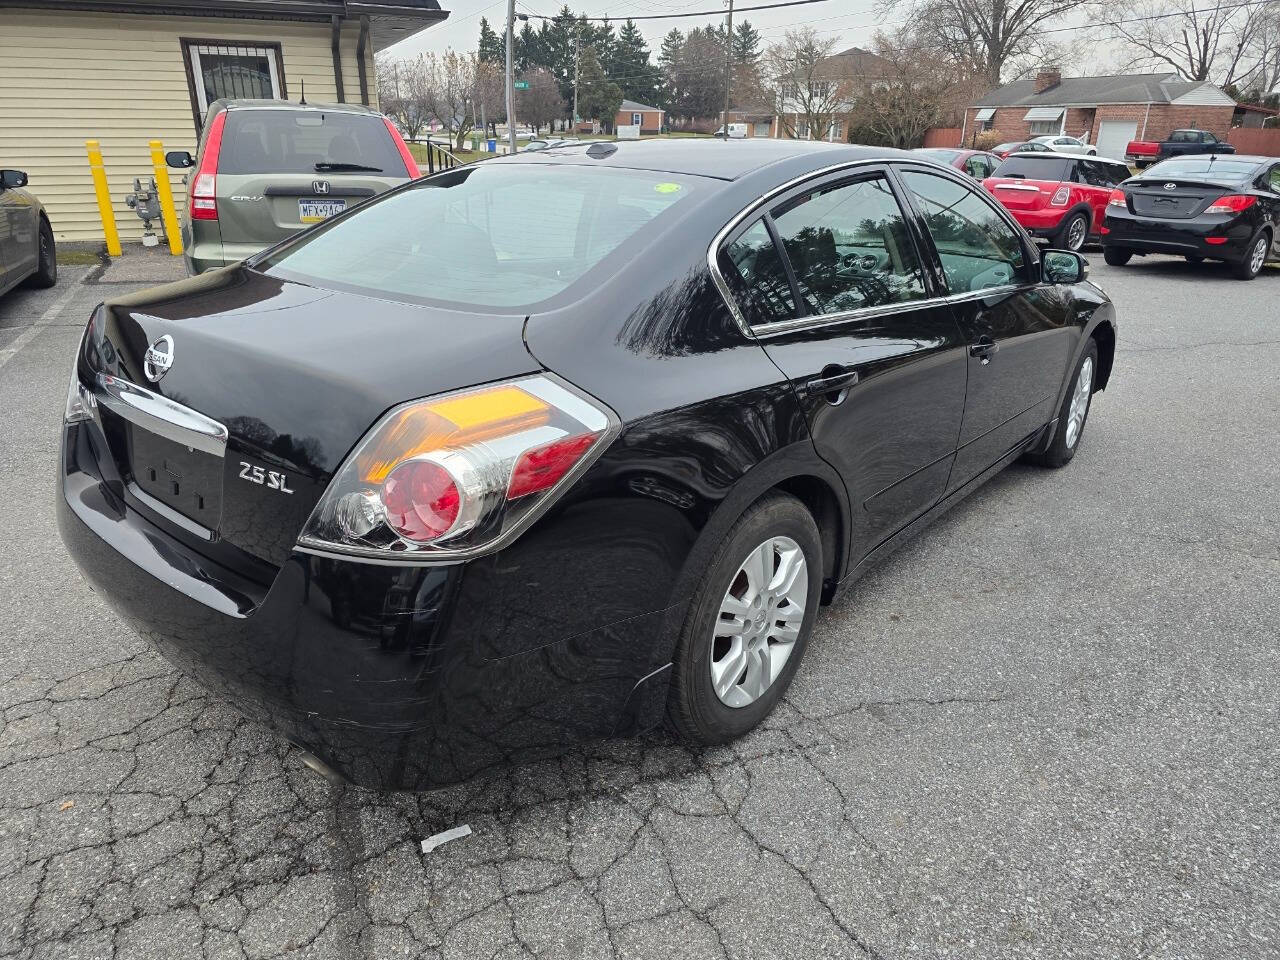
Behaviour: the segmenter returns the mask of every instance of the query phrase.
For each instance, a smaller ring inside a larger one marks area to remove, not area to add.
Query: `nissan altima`
[[[592,144],[486,161],[406,184],[241,263],[103,304],[90,316],[68,388],[57,500],[61,536],[82,571],[124,620],[184,671],[297,745],[313,768],[379,789],[422,789],[460,780],[496,765],[550,755],[581,738],[631,734],[664,724],[690,743],[717,744],[746,733],[772,711],[800,666],[820,607],[884,555],[1017,457],[1060,468],[1079,451],[1092,396],[1110,379],[1117,331],[1113,308],[1075,252],[1041,250],[973,179],[907,153],[811,142]]]

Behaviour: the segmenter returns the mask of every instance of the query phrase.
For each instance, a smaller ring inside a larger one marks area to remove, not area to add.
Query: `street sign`
[[[514,81],[514,88],[518,90],[525,90],[529,89],[529,81]]]

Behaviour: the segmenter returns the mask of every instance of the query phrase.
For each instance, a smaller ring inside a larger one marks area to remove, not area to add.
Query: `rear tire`
[[[811,513],[794,497],[774,492],[757,502],[735,523],[716,552],[693,597],[677,644],[667,705],[667,725],[678,737],[695,744],[707,745],[723,743],[743,735],[765,718],[784,694],[803,656],[820,603],[823,565],[820,535]]]
[[[57,272],[56,249],[53,233],[49,223],[42,215],[39,220],[38,249],[38,263],[37,270],[25,281],[28,287],[45,288],[54,286],[57,281]]]
[[[1054,243],[1060,248],[1076,252],[1082,249],[1088,236],[1088,217],[1082,212],[1077,212],[1065,219],[1055,237]]]
[[[1077,363],[1069,388],[1059,411],[1057,425],[1052,440],[1044,452],[1030,456],[1029,460],[1044,467],[1057,468],[1064,466],[1072,460],[1081,442],[1089,410],[1098,368],[1098,351],[1096,342],[1091,338]]]
[[[1104,261],[1111,266],[1125,266],[1133,256],[1132,251],[1116,247],[1104,247]]]
[[[1231,263],[1231,269],[1234,277],[1241,280],[1252,280],[1260,273],[1265,262],[1271,241],[1270,237],[1265,231],[1261,231],[1250,244],[1244,257],[1239,261]]]

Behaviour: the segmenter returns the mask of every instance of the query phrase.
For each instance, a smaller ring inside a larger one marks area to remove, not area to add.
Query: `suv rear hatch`
[[[287,559],[306,520],[329,479],[354,445],[385,410],[406,400],[538,370],[523,344],[523,315],[482,314],[378,300],[274,278],[245,268],[234,268],[186,280],[160,303],[129,297],[107,305],[96,316],[85,339],[80,368],[81,381],[93,384],[114,471],[125,491],[161,526],[213,559],[247,573],[260,566],[269,575]],[[171,366],[156,383],[143,370],[147,348],[170,336]],[[166,416],[191,424],[226,427],[225,448],[174,431]],[[428,364],[421,351],[396,348],[407,339],[433,344]]]
[[[407,180],[412,174],[397,140],[384,119],[378,114],[301,107],[295,108],[264,107],[228,109],[216,167],[217,208],[223,244],[266,247]]]

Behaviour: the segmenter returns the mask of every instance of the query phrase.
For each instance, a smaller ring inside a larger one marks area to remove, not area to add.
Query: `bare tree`
[[[804,129],[804,136],[823,137],[837,115],[852,109],[854,85],[864,78],[853,77],[842,60],[833,57],[838,42],[833,38],[822,39],[812,27],[806,27],[786,32],[783,42],[769,47],[764,55],[765,77],[782,126],[791,137],[798,137],[798,130]]]
[[[1043,32],[1045,27],[1092,0],[879,0],[879,9],[914,24],[921,38],[965,73],[983,76],[989,86],[999,85],[1004,74],[1025,63],[1050,58],[1056,53]]]
[[[928,129],[942,124],[957,112],[956,91],[972,90],[973,84],[960,74],[956,66],[921,39],[919,31],[908,25],[890,34],[879,33],[875,39],[874,50],[884,61],[876,81],[868,85],[858,96],[852,116],[854,127],[869,135],[878,144],[904,149],[920,146]]]
[[[417,60],[409,61],[382,59],[377,62],[378,99],[380,110],[396,120],[409,140],[417,139],[431,119],[423,97],[423,65],[420,56]]]
[[[1238,2],[1219,2],[1213,5],[1198,0],[1140,0],[1135,4],[1125,4],[1124,15],[1109,27],[1113,36],[1134,50],[1129,66],[1171,69],[1190,80],[1213,81],[1221,85],[1248,86],[1275,58],[1275,34],[1270,35],[1271,48],[1266,47],[1267,35],[1280,15],[1280,2],[1261,5],[1245,5]]]
[[[483,128],[484,135],[488,136],[488,125],[500,119],[505,119],[505,92],[503,68],[494,62],[477,60],[476,67],[476,89],[472,113],[478,111],[477,125]]]
[[[478,56],[474,53],[458,54],[450,49],[442,54],[430,53],[419,57],[423,102],[429,115],[439,121],[450,133],[456,149],[462,150],[466,136],[474,127],[476,121],[475,102],[478,88],[477,81]]]
[[[540,130],[543,125],[549,125],[566,113],[566,106],[560,93],[558,84],[553,74],[545,68],[535,68],[524,73],[522,77],[529,85],[527,89],[516,92],[517,100],[516,110],[518,119],[531,124],[535,130]]]

